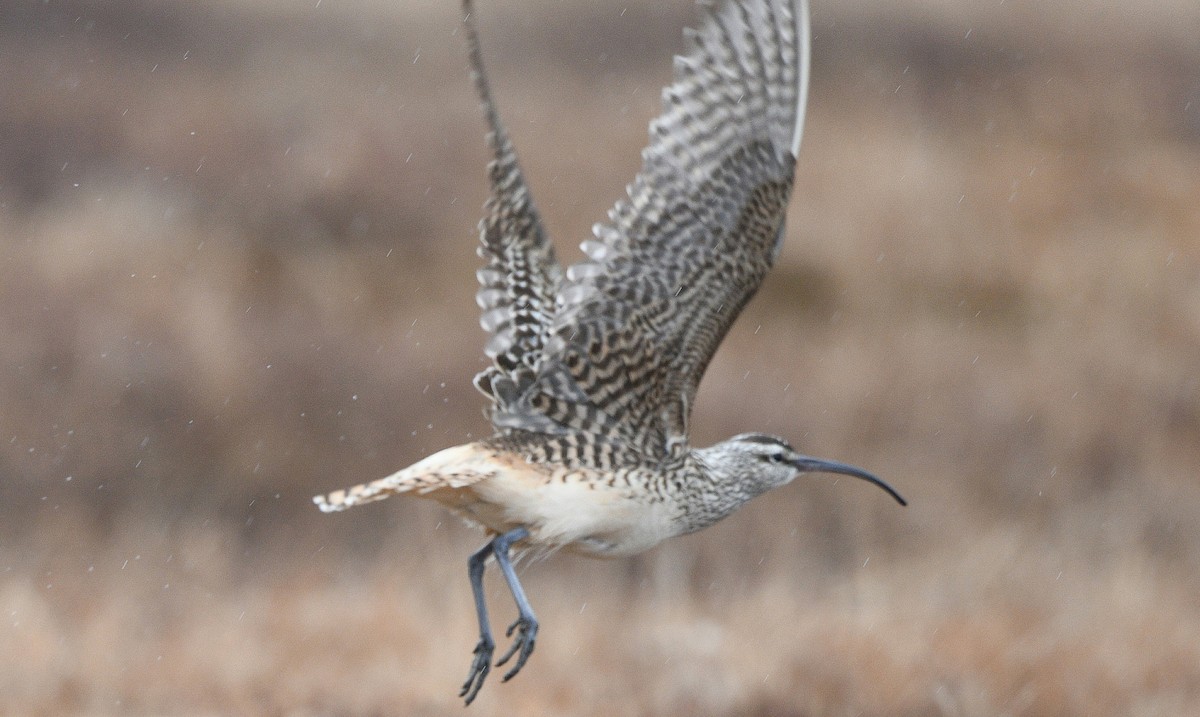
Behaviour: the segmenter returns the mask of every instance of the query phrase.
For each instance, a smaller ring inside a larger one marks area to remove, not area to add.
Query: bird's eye
[[[780,464],[785,462],[785,457],[783,453],[773,453],[768,456],[768,460],[773,463]]]

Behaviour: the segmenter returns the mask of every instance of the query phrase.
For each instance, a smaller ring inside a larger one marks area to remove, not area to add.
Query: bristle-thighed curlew
[[[537,621],[512,566],[510,551],[565,549],[596,556],[626,556],[716,523],[756,496],[810,472],[840,473],[870,481],[904,505],[902,496],[877,477],[851,465],[804,456],[778,437],[748,432],[703,449],[689,445],[688,423],[697,387],[716,348],[779,254],[802,129],[808,82],[809,30],[806,0],[726,0],[719,5],[704,4],[699,29],[687,31],[688,50],[675,60],[674,82],[663,91],[663,114],[651,124],[642,170],[582,248],[588,258],[564,270],[556,260],[491,97],[469,0],[464,0],[465,27],[473,75],[489,128],[491,192],[480,227],[479,301],[491,364],[474,382],[490,400],[488,413],[496,434],[485,440],[446,449],[388,477],[313,499],[328,513],[404,492],[429,497],[483,528],[493,537],[467,562],[481,633],[461,695],[470,705],[491,669],[494,647],[481,580],[487,559],[495,558],[516,602],[519,617],[506,633],[517,637],[496,666],[517,658],[504,679],[517,675],[534,649]]]

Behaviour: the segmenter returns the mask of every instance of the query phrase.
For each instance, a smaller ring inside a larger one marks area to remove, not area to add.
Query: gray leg
[[[534,650],[538,624],[509,558],[508,551],[510,544],[529,536],[526,528],[520,527],[493,540],[494,553],[497,562],[508,584],[518,610],[518,618],[506,631],[506,636],[510,637],[517,630],[517,637],[507,652],[496,662],[496,666],[503,665],[519,651],[518,659],[510,671],[504,676],[503,681],[508,681],[520,671]]]
[[[468,561],[468,574],[473,592],[480,632],[480,639],[474,650],[474,658],[468,678],[460,690],[459,697],[465,697],[467,706],[473,701],[490,670],[494,644],[490,629],[482,581],[486,560],[493,552],[493,541],[486,544],[471,556]]]
[[[485,601],[482,579],[487,558],[494,555],[518,607],[518,619],[507,629],[506,636],[510,636],[519,628],[518,635],[510,649],[496,662],[497,666],[505,664],[513,655],[519,653],[517,663],[504,677],[505,681],[513,677],[523,666],[533,651],[538,624],[510,561],[509,550],[513,543],[528,537],[528,529],[520,527],[496,537],[471,556],[468,561],[468,573],[473,592],[480,629],[480,639],[474,651],[474,657],[468,678],[459,692],[468,705],[473,701],[490,670],[494,646]]]

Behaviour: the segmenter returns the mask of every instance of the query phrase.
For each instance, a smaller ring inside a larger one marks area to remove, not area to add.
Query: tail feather
[[[322,512],[337,512],[351,507],[384,499],[393,495],[410,492],[420,496],[426,496],[435,491],[463,489],[493,474],[494,468],[481,459],[485,457],[473,444],[447,449],[431,456],[416,464],[386,477],[314,497],[313,501]]]
[[[405,486],[397,481],[397,475],[334,491],[325,495],[314,496],[313,501],[322,512],[336,512],[358,505],[384,499],[394,494],[412,490],[411,486]]]

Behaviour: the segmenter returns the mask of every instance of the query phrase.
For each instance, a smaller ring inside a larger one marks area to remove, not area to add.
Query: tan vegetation
[[[714,361],[693,420],[701,444],[750,428],[788,436],[802,449],[876,470],[911,500],[906,511],[859,483],[817,477],[754,503],[720,525],[632,560],[596,562],[561,555],[523,569],[543,630],[536,655],[513,683],[488,683],[471,714],[662,715],[1179,715],[1200,713],[1200,56],[1195,2],[1033,4],[912,1],[816,3],[814,87],[785,256]],[[483,365],[473,300],[474,228],[484,194],[485,151],[453,2],[8,3],[0,11],[0,608],[0,710],[3,714],[462,714],[456,695],[475,637],[464,559],[480,538],[432,505],[397,499],[333,517],[316,513],[309,495],[384,474],[486,429],[469,377]],[[632,176],[689,4],[512,0],[479,8],[498,97],[551,230],[567,258]],[[497,624],[511,611],[499,580],[491,584]]]

